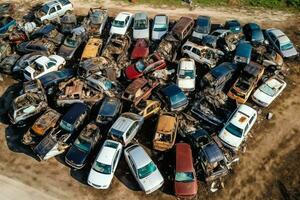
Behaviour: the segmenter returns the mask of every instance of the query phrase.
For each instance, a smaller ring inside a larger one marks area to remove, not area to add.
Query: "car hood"
[[[57,55],[64,57],[66,59],[70,59],[75,51],[76,49],[77,48],[72,48],[65,46],[61,46],[61,47],[58,52]]]
[[[201,33],[194,31],[193,30],[192,37],[195,37],[201,39],[205,36],[209,34],[203,33]]]
[[[221,132],[218,134],[220,135],[218,135],[221,140],[233,147],[238,148],[242,142],[242,138],[238,137],[233,135],[224,128],[223,128]]]
[[[74,146],[72,146],[69,150],[65,157],[71,165],[72,164],[77,165],[81,165],[85,163],[86,159],[87,159],[88,153],[81,151],[76,147]]]
[[[297,50],[293,47],[294,48],[288,49],[290,50],[282,51],[283,58],[284,57],[291,57],[299,55],[298,54]]]
[[[179,182],[175,181],[175,194],[178,196],[193,196],[197,194],[197,183],[196,181],[190,182]]]
[[[126,27],[122,28],[111,26],[110,33],[111,34],[116,34],[125,35],[127,28]]]
[[[142,73],[140,73],[137,71],[136,70],[134,66],[135,65],[132,65],[128,66],[125,70],[125,74],[127,79],[131,80],[136,78]]]
[[[92,183],[98,186],[98,187],[102,187],[105,188],[109,187],[110,184],[113,178],[113,174],[103,174],[98,172],[93,169],[91,169],[88,177],[88,182]]]
[[[143,38],[141,39],[147,38],[145,39],[149,38],[149,30],[147,29],[143,29],[141,30],[133,30],[133,38],[138,39]]]
[[[141,47],[135,47],[132,52],[131,57],[131,59],[135,59],[144,58],[148,56],[149,52],[149,48]]]
[[[152,39],[155,40],[159,40],[168,32],[166,31],[152,31]]]
[[[145,191],[148,191],[156,187],[164,180],[161,174],[157,168],[153,173],[146,177],[140,180],[141,183]]]
[[[253,96],[254,98],[262,102],[269,104],[273,101],[273,97],[270,96],[266,94],[258,89],[254,92]]]
[[[193,79],[178,79],[178,87],[182,88],[183,89],[187,88],[190,89],[194,88],[195,86],[195,80]]]

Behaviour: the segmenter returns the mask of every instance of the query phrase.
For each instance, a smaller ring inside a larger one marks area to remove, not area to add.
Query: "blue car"
[[[251,44],[255,46],[263,44],[265,40],[264,35],[259,25],[255,23],[247,23],[249,24],[245,24],[243,28],[243,32],[247,41],[251,42]]]
[[[1,16],[0,19],[0,34],[5,34],[7,31],[12,29],[16,24],[16,19],[15,21],[12,17],[8,16]]]
[[[106,125],[116,120],[122,109],[122,101],[121,103],[120,99],[111,97],[106,97],[103,102],[99,110],[97,115],[96,122],[97,123],[101,125]]]
[[[169,105],[169,109],[172,111],[179,111],[183,110],[187,106],[189,101],[188,100],[187,96],[184,93],[178,86],[174,84],[170,84],[160,90],[163,95],[166,102]]]
[[[58,71],[51,72],[39,78],[44,88],[46,88],[46,89],[56,85],[61,82],[69,79],[73,77],[75,74],[74,70],[70,68],[66,69],[65,69]]]
[[[229,30],[233,33],[240,33],[242,31],[240,22],[237,20],[229,20],[225,22],[224,29]]]
[[[240,65],[245,65],[249,64],[251,60],[252,50],[252,46],[249,42],[245,41],[240,41],[236,49],[234,59],[234,63]]]

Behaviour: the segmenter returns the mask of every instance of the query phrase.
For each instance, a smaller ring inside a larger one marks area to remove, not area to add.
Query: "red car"
[[[175,195],[180,198],[192,198],[196,196],[197,192],[197,180],[194,167],[193,166],[193,160],[191,148],[189,144],[185,143],[180,143],[176,144],[176,162],[175,183]]]
[[[131,54],[131,59],[133,60],[142,59],[146,58],[149,54],[149,42],[147,40],[143,39],[138,39],[136,42],[136,43]]]
[[[162,59],[158,53],[154,53],[149,56],[144,60],[140,60],[136,62],[137,63],[131,65],[126,68],[125,67],[124,73],[125,77],[129,80],[133,80],[138,78],[149,72],[162,69],[166,67],[166,64],[164,59]]]

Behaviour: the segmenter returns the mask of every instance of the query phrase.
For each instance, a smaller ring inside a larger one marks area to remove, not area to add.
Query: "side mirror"
[[[269,41],[268,40],[264,40],[264,44],[268,46],[269,45]]]

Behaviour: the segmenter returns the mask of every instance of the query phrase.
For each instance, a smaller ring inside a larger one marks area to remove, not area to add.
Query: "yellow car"
[[[99,52],[102,47],[103,43],[102,39],[97,38],[93,38],[93,37],[89,39],[83,51],[81,58],[81,60],[83,60],[96,57],[97,56]]]
[[[147,119],[151,117],[159,112],[161,108],[161,103],[159,101],[151,100],[147,100],[145,101],[141,101],[136,107],[137,111],[138,109],[138,114],[144,117],[144,119]]]

